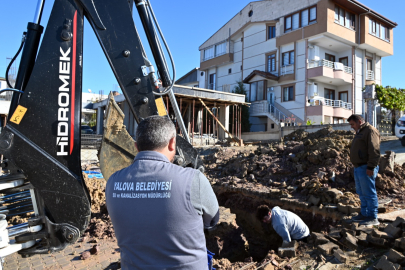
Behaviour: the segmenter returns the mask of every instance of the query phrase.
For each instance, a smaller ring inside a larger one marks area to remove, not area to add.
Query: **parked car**
[[[86,125],[82,125],[81,128],[81,133],[84,134],[94,134],[94,132],[91,128],[90,126]]]
[[[395,127],[395,133],[396,137],[400,139],[401,141],[402,146],[405,146],[405,116],[402,116],[398,121]]]

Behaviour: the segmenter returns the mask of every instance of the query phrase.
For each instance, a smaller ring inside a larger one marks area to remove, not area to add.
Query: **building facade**
[[[375,83],[382,84],[382,57],[393,55],[393,29],[398,25],[355,0],[309,0],[305,1],[285,0],[252,1],[200,46],[200,67],[197,76],[200,87],[227,92],[231,92],[239,81],[244,81],[248,99],[251,103],[250,111],[252,126],[251,131],[270,131],[279,127],[281,122],[327,124],[343,123],[352,113],[363,114],[366,110],[362,95],[364,86]]]

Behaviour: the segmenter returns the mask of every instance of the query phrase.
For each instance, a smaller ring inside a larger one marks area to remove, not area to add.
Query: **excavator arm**
[[[87,227],[90,219],[90,204],[89,195],[83,180],[80,160],[82,69],[85,59],[83,55],[83,22],[86,17],[91,25],[137,122],[149,116],[159,114],[155,100],[165,93],[169,95],[173,107],[177,108],[173,93],[168,90],[173,83],[170,79],[160,46],[151,23],[152,17],[146,8],[147,3],[142,0],[135,1],[152,49],[160,76],[158,78],[145,53],[132,17],[132,1],[124,0],[55,0],[53,8],[38,53],[34,47],[38,45],[42,27],[38,24],[30,23],[14,90],[19,92],[14,93],[10,109],[10,118],[0,135],[0,153],[3,157],[1,164],[4,174],[0,176],[0,188],[7,198],[14,198],[13,204],[17,201],[17,207],[8,206],[7,211],[0,214],[13,215],[34,211],[35,215],[27,223],[7,228],[3,226],[5,218],[0,215],[0,234],[8,234],[1,242],[8,241],[8,237],[14,237],[19,246],[11,248],[11,244],[0,249],[0,256],[3,257],[19,249],[19,253],[29,255],[58,251],[75,242]],[[104,169],[106,178],[119,168],[120,158],[130,162],[136,154],[131,137],[126,132],[119,117],[123,118],[122,114],[115,112],[116,120],[106,122],[106,132],[99,161]],[[196,151],[189,143],[185,131],[182,136],[177,136],[178,164],[182,166],[202,167]],[[114,101],[110,99],[111,104],[106,115],[110,117],[113,113]]]

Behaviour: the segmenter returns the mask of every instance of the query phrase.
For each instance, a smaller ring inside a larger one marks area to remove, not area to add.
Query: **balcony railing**
[[[316,106],[318,105],[335,107],[336,108],[342,108],[351,110],[352,108],[352,104],[341,100],[335,100],[323,98],[318,98],[315,100],[311,101],[311,105],[315,105]]]
[[[374,80],[374,71],[372,70],[367,70],[366,79],[367,80]]]
[[[313,68],[319,67],[321,66],[326,67],[337,70],[341,69],[339,67],[341,64],[343,68],[342,69],[345,73],[352,74],[352,68],[347,66],[345,66],[339,62],[334,62],[324,59],[322,59],[318,61],[313,61],[308,63],[308,68]]]
[[[289,74],[293,74],[294,72],[294,64],[289,64],[291,65],[286,65],[281,67],[281,72],[280,72],[281,74],[279,75],[283,76]]]
[[[284,121],[285,122],[288,117],[282,112],[273,105],[271,104],[267,101],[262,101],[264,102],[253,103],[251,106],[251,114],[253,115],[263,113],[268,113],[272,115],[278,122]]]

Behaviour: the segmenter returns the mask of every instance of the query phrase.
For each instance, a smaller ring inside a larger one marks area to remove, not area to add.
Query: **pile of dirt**
[[[115,238],[115,235],[112,223],[107,211],[105,196],[105,191],[106,183],[105,179],[101,178],[88,178],[87,174],[83,173],[83,177],[91,198],[91,218],[90,223],[85,233],[85,237],[93,237],[101,239]]]
[[[335,204],[350,205],[355,207],[359,206],[358,196],[355,192],[354,173],[354,168],[350,161],[350,148],[354,133],[350,131],[333,130],[330,126],[313,133],[309,133],[303,130],[298,130],[286,136],[281,143],[272,143],[260,146],[256,148],[247,146],[243,148],[219,148],[213,153],[204,158],[207,176],[213,185],[230,185],[238,188],[255,190],[263,187],[280,189],[280,197],[291,198],[296,198],[307,201],[314,195],[313,204]],[[405,165],[401,166],[394,163],[395,154],[389,151],[380,161],[380,168],[376,183],[377,188],[380,198],[387,196],[396,200],[401,203],[404,201],[404,191]]]

